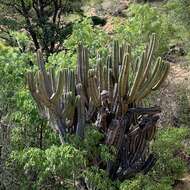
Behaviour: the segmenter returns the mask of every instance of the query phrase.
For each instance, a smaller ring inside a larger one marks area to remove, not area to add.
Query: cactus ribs
[[[130,46],[126,44],[119,45],[117,41],[114,42],[110,51],[107,57],[97,54],[97,58],[96,65],[93,66],[89,64],[88,49],[79,44],[78,51],[78,56],[77,71],[65,69],[56,74],[54,70],[46,70],[42,57],[42,53],[38,50],[38,56],[39,71],[36,73],[31,72],[27,74],[27,80],[30,91],[39,108],[39,112],[50,121],[51,125],[59,134],[61,143],[65,143],[65,134],[70,133],[78,135],[82,139],[84,138],[85,128],[91,124],[95,123],[97,128],[105,135],[104,143],[110,146],[114,146],[117,151],[116,161],[107,161],[106,166],[108,173],[113,180],[118,179],[123,180],[142,170],[145,174],[153,166],[156,160],[156,156],[149,151],[149,142],[154,138],[156,131],[156,124],[159,117],[157,114],[161,111],[159,107],[145,108],[141,107],[143,99],[149,95],[152,91],[157,90],[165,79],[169,69],[169,64],[164,62],[159,58],[155,60],[153,54],[155,47],[155,34],[153,34],[141,56],[134,61]]]

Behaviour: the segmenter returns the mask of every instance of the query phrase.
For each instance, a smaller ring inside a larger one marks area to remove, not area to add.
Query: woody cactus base
[[[57,73],[53,70],[46,70],[42,55],[40,51],[37,52],[39,71],[36,73],[31,72],[27,74],[27,81],[31,93],[38,106],[40,114],[51,122],[52,128],[58,131],[62,144],[66,141],[65,135],[68,133],[78,135],[81,139],[84,138],[85,127],[90,124],[95,123],[97,128],[104,134],[104,143],[110,146],[114,146],[117,151],[116,161],[108,161],[106,165],[106,169],[110,177],[114,180],[118,179],[123,180],[142,170],[145,174],[154,165],[156,158],[154,154],[150,153],[149,148],[150,141],[154,138],[156,131],[156,124],[159,117],[157,114],[161,111],[159,107],[145,108],[140,107],[143,100],[146,97],[153,91],[158,89],[166,77],[170,66],[159,58],[156,60],[152,59],[155,46],[155,35],[153,34],[141,56],[134,61],[132,55],[130,46],[126,44],[121,45],[116,41],[114,42],[109,55],[106,57],[97,54],[97,63],[93,66],[89,64],[89,59],[88,50],[80,44],[78,48],[78,56],[77,71],[65,69]]]

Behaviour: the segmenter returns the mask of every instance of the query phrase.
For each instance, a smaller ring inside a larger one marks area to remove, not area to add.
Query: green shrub
[[[12,48],[3,44],[4,43],[0,43],[0,53],[1,51],[0,60],[0,84],[1,82],[0,89],[0,109],[2,110],[3,116],[4,117],[8,116],[6,115],[8,114],[12,114],[16,109],[17,111],[16,101],[16,97],[19,92],[20,89],[24,90],[24,76],[27,71],[31,69],[28,61],[33,59],[32,55],[28,53],[22,53],[17,49],[19,48]]]
[[[116,38],[120,40],[121,41],[125,41],[131,44],[134,48],[136,52],[133,53],[138,54],[141,52],[151,33],[156,33],[157,37],[158,44],[157,49],[157,54],[160,55],[165,52],[165,51],[168,47],[169,41],[170,43],[170,38],[173,37],[174,31],[174,29],[170,22],[165,14],[161,13],[156,9],[147,4],[143,5],[138,5],[134,4],[129,7],[129,13],[128,17],[124,23],[122,23],[116,24],[115,33],[116,31]]]
[[[180,22],[180,24],[185,26],[189,28],[190,26],[190,1],[188,0],[169,0],[166,6],[168,9],[170,14],[171,14],[173,21],[179,22],[177,23],[179,24]]]
[[[141,190],[142,188],[142,177],[140,176],[141,177],[136,177],[136,178],[131,180],[127,180],[122,183],[121,182],[120,189],[121,190]]]
[[[81,175],[81,171],[85,168],[85,160],[82,152],[76,149],[70,145],[66,145],[58,147],[53,146],[48,149],[44,151],[40,149],[35,148],[25,149],[19,152],[15,151],[12,152],[10,158],[9,165],[14,173],[16,170],[15,177],[19,178],[19,189],[35,189],[46,188],[44,189],[50,188],[61,189],[64,187],[69,189],[69,186],[74,187],[73,180],[72,182],[73,177],[79,179]]]
[[[190,51],[190,40],[189,42],[190,35],[189,31],[190,27],[190,1],[188,0],[168,0],[165,7],[166,7],[165,12],[166,10],[170,18],[170,22],[172,22],[177,32],[176,33],[177,37],[178,35],[178,39],[174,41],[175,45],[177,43],[179,43],[183,44],[183,47],[187,55],[183,60],[180,65],[186,69],[189,69]]]
[[[86,178],[86,181],[89,187],[93,189],[93,187],[96,187],[96,189],[103,190],[116,190],[116,183],[115,183],[112,181],[111,180],[105,171],[97,168],[95,167],[91,167],[93,168],[90,168],[84,171],[83,174],[84,178]]]
[[[41,146],[40,138],[40,133],[42,132],[43,148],[53,144],[57,144],[56,136],[47,125],[47,121],[40,118],[38,113],[37,108],[31,96],[26,88],[25,79],[25,73],[30,70],[35,69],[35,65],[31,66],[29,63],[30,60],[34,61],[32,54],[28,53],[21,53],[18,48],[13,48],[2,43],[0,43],[0,53],[1,51],[0,60],[0,84],[0,119],[4,122],[14,126],[14,127],[11,133],[11,148],[14,150],[20,150],[26,147],[37,147]]]
[[[139,54],[144,48],[145,43],[148,41],[150,34],[155,33],[157,34],[157,40],[159,43],[157,46],[157,55],[162,55],[168,47],[169,42],[171,37],[173,37],[175,31],[172,25],[168,20],[166,15],[164,15],[155,9],[147,5],[131,5],[129,8],[129,16],[124,23],[119,22],[118,23],[116,19],[114,35],[111,37],[107,33],[100,29],[92,26],[92,21],[89,19],[85,19],[81,21],[76,22],[73,27],[73,33],[65,40],[64,45],[66,52],[62,52],[56,53],[52,55],[48,58],[49,62],[47,66],[52,67],[56,66],[59,68],[63,68],[67,67],[75,68],[76,64],[76,48],[80,42],[89,49],[91,57],[91,62],[94,63],[95,61],[95,54],[94,49],[102,54],[108,54],[108,46],[110,42],[111,38],[117,39],[120,41],[125,41],[129,43],[133,46],[135,50],[134,54]]]
[[[186,171],[186,164],[179,158],[174,156],[175,151],[183,148],[182,140],[188,137],[189,129],[183,128],[175,128],[161,129],[158,133],[158,135],[152,147],[158,158],[157,162],[152,171],[145,175],[141,174],[123,182],[116,181],[112,182],[105,171],[91,166],[92,165],[88,162],[93,160],[94,153],[100,154],[98,152],[103,151],[104,155],[113,155],[107,147],[102,148],[101,145],[98,149],[95,142],[100,143],[101,137],[96,129],[91,128],[88,132],[88,138],[85,143],[79,140],[71,138],[73,144],[60,146],[53,146],[45,150],[38,149],[36,148],[24,149],[20,151],[13,151],[9,160],[9,167],[11,168],[12,174],[15,174],[16,179],[20,182],[19,186],[23,187],[23,189],[32,188],[37,189],[41,187],[45,188],[54,186],[57,189],[65,188],[65,190],[74,188],[73,179],[76,183],[83,176],[89,187],[96,187],[100,190],[110,189],[115,190],[119,189],[122,190],[172,190],[172,186],[175,180],[180,178]],[[87,147],[86,145],[93,145]]]
[[[178,87],[177,95],[178,103],[177,101],[178,105],[177,116],[178,125],[181,126],[187,126],[188,128],[190,121],[190,111],[189,113],[190,107],[190,90],[188,88],[188,81],[187,83],[185,82],[184,84],[180,84],[180,87],[178,84],[177,89]]]
[[[172,190],[171,182],[166,179],[159,180],[159,183],[158,181],[154,181],[150,176],[139,175],[133,179],[124,181],[120,186],[120,190]]]
[[[98,51],[103,52],[107,50],[105,46],[108,44],[109,40],[109,36],[102,30],[95,27],[93,27],[92,20],[88,19],[83,19],[85,20],[81,21],[75,23],[73,28],[73,32],[71,36],[66,40],[64,44],[67,49],[75,51],[78,46],[79,43],[81,43],[92,51],[94,50]]]
[[[76,50],[77,48],[79,43],[81,43],[85,46],[90,50],[91,60],[92,63],[96,62],[95,61],[95,57],[96,53],[94,50],[98,51],[102,54],[107,54],[108,50],[107,45],[108,45],[110,41],[110,37],[105,32],[100,29],[93,27],[92,22],[90,19],[84,19],[83,21],[79,21],[74,24],[73,29],[73,33],[65,40],[64,47],[66,50],[66,52],[62,52],[56,53],[52,55],[48,58],[48,62],[47,67],[58,67],[59,69],[64,68],[75,68],[76,66],[77,59]]]
[[[169,176],[171,180],[174,180],[179,178],[186,171],[186,167],[185,163],[180,159],[182,158],[176,157],[174,156],[177,150],[183,149],[183,146],[182,141],[189,136],[189,129],[185,128],[167,128],[159,131],[157,135],[157,139],[154,144],[153,147],[154,153],[155,151],[158,156],[158,160],[156,165],[155,165],[153,173],[155,178],[160,178],[160,176]]]
[[[100,142],[102,139],[102,135],[96,128],[90,127],[89,128],[86,133],[86,137],[85,141],[82,141],[76,137],[72,136],[68,137],[70,144],[66,144],[62,146],[52,146],[48,148],[43,150],[38,148],[31,148],[19,150],[12,151],[9,159],[7,163],[9,170],[14,177],[15,181],[19,182],[18,187],[23,187],[23,189],[33,188],[38,189],[41,187],[47,188],[48,187],[54,187],[57,189],[71,189],[75,187],[75,185],[73,182],[79,181],[81,177],[85,178],[87,184],[92,187],[96,187],[101,190],[108,189],[116,189],[116,184],[110,180],[106,172],[106,171],[97,168],[92,166],[93,159],[98,155],[102,156],[103,160],[107,161],[108,160],[114,159],[114,154],[115,150],[104,145],[101,146]]]

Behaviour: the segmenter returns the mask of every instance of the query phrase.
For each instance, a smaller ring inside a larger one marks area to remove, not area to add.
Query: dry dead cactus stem
[[[105,135],[104,144],[116,146],[117,154],[115,161],[109,161],[106,165],[107,171],[112,179],[118,179],[122,180],[142,170],[146,173],[156,161],[155,156],[149,152],[149,142],[154,138],[156,130],[156,123],[159,118],[157,114],[161,111],[159,107],[145,108],[139,107],[139,103],[153,91],[158,89],[166,77],[169,69],[169,64],[163,62],[161,58],[153,59],[153,54],[155,47],[155,33],[150,37],[150,41],[146,46],[140,57],[133,61],[131,47],[127,44],[120,45],[117,41],[114,42],[111,51],[107,57],[103,57],[97,53],[97,63],[93,67],[89,63],[88,49],[79,44],[78,51],[78,56],[77,71],[65,69],[57,73],[53,70],[46,70],[41,51],[37,52],[39,71],[36,73],[31,72],[27,74],[27,80],[30,91],[39,108],[41,115],[47,118],[51,123],[53,128],[58,131],[62,143],[65,143],[65,133],[73,133],[84,139],[85,126],[90,123],[95,123],[98,129]]]

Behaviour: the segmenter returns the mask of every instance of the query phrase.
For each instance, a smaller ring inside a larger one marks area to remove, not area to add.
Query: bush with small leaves
[[[144,45],[148,39],[148,38],[151,33],[155,33],[157,36],[158,41],[157,50],[157,54],[160,55],[164,53],[167,49],[171,38],[172,36],[173,38],[175,30],[165,14],[160,12],[155,8],[154,8],[147,4],[142,5],[134,4],[129,7],[128,12],[128,17],[124,23],[119,23],[121,22],[116,23],[115,32],[115,37],[121,41],[125,41],[129,43],[133,46],[135,50],[134,54],[138,54],[144,49]]]

